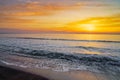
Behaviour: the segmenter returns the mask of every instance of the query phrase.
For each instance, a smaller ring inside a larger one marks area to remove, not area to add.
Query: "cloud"
[[[22,28],[27,27],[25,28],[30,27],[30,25],[33,25],[31,24],[36,23],[36,21],[31,19],[24,19],[16,17],[4,16],[0,16],[0,28],[13,28],[13,29],[15,28],[22,29],[20,28],[24,27]],[[40,23],[40,22],[39,21],[39,23]]]
[[[78,20],[78,21],[71,22],[67,24],[63,27],[60,27],[65,30],[63,31],[67,31],[70,30],[68,31],[79,32],[88,32],[88,30],[91,26],[91,29],[93,27],[96,29],[92,31],[94,32],[92,33],[96,32],[94,33],[100,33],[98,32],[102,33],[104,33],[102,32],[107,33],[111,32],[110,33],[112,32],[116,33],[120,32],[120,14],[115,15],[102,17],[93,17],[82,20]]]
[[[57,3],[59,2],[53,3],[43,3],[39,1],[29,1],[31,2],[18,3],[10,5],[1,5],[0,8],[0,13],[6,16],[41,16],[52,15],[56,13],[58,11],[74,10],[80,10],[82,6],[83,7],[87,7],[85,6],[92,7],[101,7],[105,6],[104,7],[108,6],[108,4],[102,3],[99,2],[95,3],[88,1],[87,2],[83,1],[79,1],[71,3]]]
[[[68,10],[75,9],[79,9],[77,8],[79,7],[74,4],[70,5],[66,5],[58,4],[59,3],[55,4],[48,4],[50,3],[46,4],[43,4],[39,2],[31,2],[27,3],[24,3],[20,4],[10,5],[0,6],[0,13],[6,16],[43,16],[55,14],[56,11]]]
[[[75,2],[72,0],[74,2],[72,3],[56,3],[58,2],[52,3],[47,3],[50,1],[43,3],[39,1],[36,1],[32,0],[34,1],[20,3],[16,3],[11,5],[12,4],[6,5],[1,5],[0,8],[0,27],[4,27],[9,28],[7,27],[14,28],[22,28],[26,27],[26,29],[35,29],[36,27],[36,31],[38,29],[44,30],[42,29],[46,29],[46,27],[50,27],[49,28],[48,30],[52,30],[54,28],[56,29],[54,30],[65,31],[80,31],[75,27],[79,25],[80,29],[82,27],[81,24],[86,24],[93,23],[98,24],[95,26],[100,27],[109,27],[111,26],[118,27],[120,23],[120,15],[113,16],[107,17],[96,17],[83,20],[75,21],[76,22],[71,22],[65,25],[64,27],[59,28],[58,27],[62,25],[62,26],[65,24],[63,23],[64,19],[64,13],[63,13],[58,17],[61,17],[59,21],[58,19],[59,24],[55,24],[55,20],[57,23],[57,19],[56,15],[55,14],[59,14],[61,12],[65,12],[65,16],[67,14],[69,14],[69,12],[73,12],[72,16],[74,17],[74,12],[78,12],[78,16],[80,14],[80,10],[84,12],[84,10],[82,9],[86,9],[85,11],[93,10],[94,9],[90,7],[107,7],[111,6],[103,3],[87,1],[88,2],[82,1],[84,2],[80,1],[81,2],[77,1]],[[67,20],[65,19],[65,20],[69,22],[70,17],[65,17],[65,18],[69,18]],[[42,17],[43,16],[47,16],[46,17]],[[43,18],[43,21],[39,21],[42,20]],[[66,1],[69,2],[69,1],[70,0]],[[40,16],[42,16],[41,17],[37,17]],[[54,15],[55,15],[55,16],[51,16]],[[56,19],[51,19],[54,18]],[[22,0],[24,1],[26,0]],[[82,7],[86,7],[84,8]],[[56,26],[57,28],[55,28]],[[87,7],[87,10],[86,8]]]
[[[28,19],[24,19],[16,17],[4,16],[0,16],[1,20],[0,18],[0,23],[19,23],[17,22],[21,23],[32,22],[34,22],[34,20]]]
[[[94,24],[95,23],[95,24],[101,25],[100,27],[104,27],[105,25],[111,25],[111,24],[114,24],[115,25],[115,24],[118,24],[118,26],[116,26],[116,27],[120,27],[120,23],[119,22],[120,22],[120,14],[114,15],[113,16],[105,16],[105,17],[91,17],[92,18],[84,19],[84,20],[79,20],[79,21],[72,22],[67,24],[68,26],[71,25],[71,26],[74,26],[79,24]],[[102,25],[104,25],[102,26]],[[115,27],[115,26],[114,27]]]

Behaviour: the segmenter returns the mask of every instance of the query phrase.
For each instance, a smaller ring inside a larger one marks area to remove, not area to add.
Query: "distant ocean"
[[[44,69],[50,69],[56,71],[64,72],[69,71],[73,71],[86,70],[94,72],[103,73],[104,71],[108,71],[114,74],[115,73],[120,73],[120,35],[102,34],[0,34],[0,61],[8,65],[12,65],[26,68],[28,67]],[[8,56],[4,56],[5,53]]]

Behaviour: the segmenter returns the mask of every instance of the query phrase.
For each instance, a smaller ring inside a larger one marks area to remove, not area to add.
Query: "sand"
[[[49,70],[39,69],[34,69],[30,68],[24,69],[26,68],[21,68],[14,66],[9,66],[2,64],[2,66],[0,66],[0,80],[110,80],[108,79],[107,79],[105,75],[101,74],[94,73],[87,71],[79,71],[63,72],[58,72]],[[115,80],[120,80],[118,79],[112,79]]]
[[[109,72],[102,73],[98,73],[87,71],[75,71],[63,72],[59,72],[47,69],[33,68],[25,68],[18,66],[12,65],[8,65],[1,62],[0,63],[0,80],[120,80],[120,73],[114,74],[114,75]],[[10,56],[9,56],[6,54],[3,55],[3,53],[0,57],[0,59],[8,59],[9,61]]]
[[[5,65],[5,64],[0,63],[1,67],[0,65],[0,80],[120,80],[120,76],[119,72],[116,76],[116,74],[114,75],[112,75],[109,73],[108,72],[104,73],[100,74],[102,73],[96,73],[88,71],[78,71],[62,72],[58,72],[46,69],[32,68],[22,68],[18,66]]]
[[[0,66],[0,80],[50,80],[46,78],[39,75],[37,75],[25,72],[18,70],[10,68],[4,66]]]

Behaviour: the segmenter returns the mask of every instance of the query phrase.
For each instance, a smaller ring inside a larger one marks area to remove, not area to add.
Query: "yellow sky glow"
[[[83,26],[85,30],[90,31],[94,31],[95,29],[95,25],[93,24],[84,24],[80,26]]]
[[[37,31],[42,32],[40,31],[47,32],[65,32],[84,33],[120,33],[120,15],[119,6],[115,5],[107,4],[100,2],[96,0],[98,2],[89,2],[91,1],[85,2],[81,2],[77,1],[73,3],[59,4],[61,3],[47,3],[42,4],[42,3],[38,1],[34,2],[34,1],[22,3],[20,3],[9,5],[4,5],[0,6],[0,28],[12,29],[16,29],[32,31]]]

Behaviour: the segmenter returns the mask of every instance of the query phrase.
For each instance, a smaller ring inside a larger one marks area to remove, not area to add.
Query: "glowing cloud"
[[[1,0],[0,3],[0,28],[19,29],[33,31],[39,31],[57,32],[61,32],[66,33],[64,32],[81,33],[120,33],[120,9],[120,5],[118,4],[120,1],[118,0],[111,1],[107,0],[106,1],[100,0]],[[119,15],[114,15],[117,14]],[[109,16],[112,15],[114,16]]]
[[[120,15],[119,14],[117,15],[105,17],[98,17],[90,18],[83,20],[72,22],[67,24],[64,28],[66,28],[71,27],[71,31],[72,30],[75,32],[86,32],[90,33],[88,32],[95,33],[119,33],[120,31]]]

